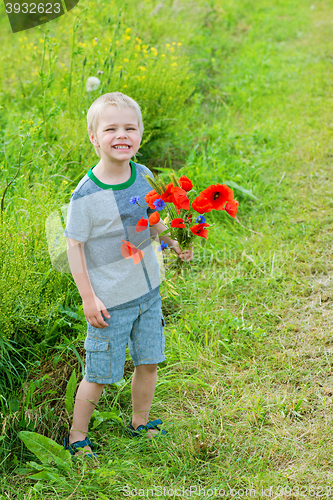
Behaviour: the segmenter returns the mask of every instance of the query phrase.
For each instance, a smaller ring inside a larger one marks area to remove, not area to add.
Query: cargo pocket
[[[163,315],[161,318],[162,327],[161,344],[161,351],[164,356],[165,344],[165,338],[164,331],[165,321]]]
[[[96,338],[91,338],[87,337],[85,341],[84,346],[86,350],[86,373],[89,378],[103,379],[111,377],[111,355],[109,342],[107,341]]]

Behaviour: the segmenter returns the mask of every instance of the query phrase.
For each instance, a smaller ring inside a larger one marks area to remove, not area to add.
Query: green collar
[[[131,160],[130,159],[131,171],[132,171],[131,176],[126,182],[119,184],[114,185],[106,184],[102,182],[93,174],[92,170],[97,164],[91,167],[87,174],[93,182],[103,189],[122,190],[127,188],[131,186],[134,182],[136,178],[136,170],[135,163]]]

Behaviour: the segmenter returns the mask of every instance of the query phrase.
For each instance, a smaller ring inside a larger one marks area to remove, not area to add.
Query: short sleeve
[[[89,237],[92,227],[92,223],[91,208],[89,205],[89,195],[84,196],[80,197],[74,192],[72,196],[68,207],[66,225],[64,233],[64,236],[74,239],[78,241],[85,242],[89,239]]]

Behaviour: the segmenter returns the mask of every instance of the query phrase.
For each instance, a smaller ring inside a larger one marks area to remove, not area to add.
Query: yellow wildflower
[[[127,88],[129,86],[126,84],[122,86],[125,88]]]
[[[176,45],[181,46],[183,44],[180,42]]]
[[[129,60],[125,58],[123,61],[125,62],[129,62]]]
[[[135,45],[135,50],[139,51],[141,49],[140,45]]]
[[[130,33],[131,32],[131,28],[127,28],[125,31],[125,33]]]
[[[144,66],[140,66],[139,69],[143,70],[141,71],[146,71],[146,68]]]
[[[170,46],[170,44],[166,44],[166,47],[169,48]]]
[[[40,43],[44,43],[44,40],[40,38],[39,41]],[[21,40],[21,39],[20,38],[20,40]]]
[[[177,63],[175,62],[170,65],[174,67],[177,66]]]
[[[136,37],[136,41],[140,44],[142,41],[140,38]]]

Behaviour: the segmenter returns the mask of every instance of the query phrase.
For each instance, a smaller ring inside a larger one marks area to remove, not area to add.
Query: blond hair
[[[111,93],[107,93],[101,96],[94,101],[90,107],[87,113],[87,124],[88,132],[92,133],[95,138],[96,135],[99,119],[104,108],[108,105],[115,105],[119,108],[131,108],[136,112],[138,119],[139,130],[142,138],[144,129],[141,110],[139,104],[135,100],[128,96],[120,92],[113,92]],[[100,157],[99,148],[94,146],[97,156]]]

